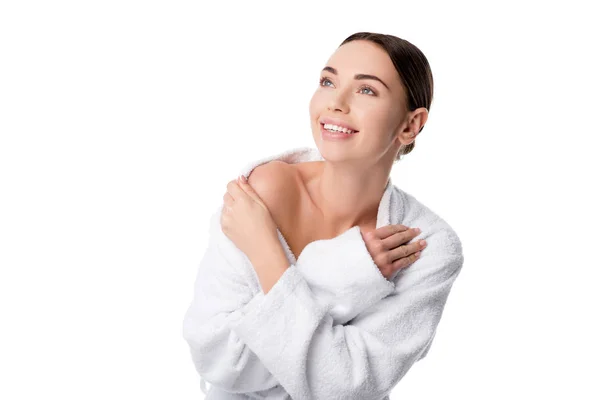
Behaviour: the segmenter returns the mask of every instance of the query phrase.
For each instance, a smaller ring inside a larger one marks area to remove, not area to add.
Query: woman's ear
[[[401,132],[397,133],[397,139],[402,145],[407,146],[415,140],[423,126],[424,126],[428,118],[428,112],[426,108],[421,107],[409,113],[407,117],[408,122],[405,126],[404,124],[400,126]]]
[[[418,134],[417,132],[406,130],[409,129],[408,126],[405,131],[401,132],[402,133],[397,134],[396,140],[400,146],[406,146],[413,142]]]

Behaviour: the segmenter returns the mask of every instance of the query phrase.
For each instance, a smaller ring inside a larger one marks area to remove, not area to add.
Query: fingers
[[[227,192],[232,196],[234,200],[239,198],[243,196],[245,193],[243,189],[241,188],[236,179],[236,180],[229,181],[227,185]]]
[[[223,196],[223,201],[226,206],[232,206],[234,201],[233,197],[228,193],[230,192],[225,192],[225,193]]]
[[[420,240],[406,245],[400,246],[389,251],[390,255],[391,261],[395,263],[397,259],[409,258],[410,256],[414,256],[415,253],[419,252],[425,248],[427,244],[424,240]],[[414,262],[410,259],[410,263]]]
[[[417,252],[412,254],[411,254],[407,257],[401,258],[393,262],[392,266],[392,270],[395,271],[399,269],[408,267],[409,266],[417,260],[420,256],[420,251]]]
[[[420,229],[416,228],[408,228],[400,231],[382,240],[383,247],[386,249],[393,249],[403,244],[407,243],[414,238],[420,234]]]
[[[373,231],[375,235],[378,239],[384,239],[392,235],[397,233],[406,231],[409,228],[403,225],[399,224],[393,224],[391,225],[387,225],[377,229]]]
[[[248,182],[244,175],[240,175],[237,179],[236,182],[242,189],[252,191],[253,189]]]
[[[260,197],[249,183],[244,175],[240,175],[237,180],[237,182],[239,186],[244,192],[258,203],[262,203],[262,199]]]

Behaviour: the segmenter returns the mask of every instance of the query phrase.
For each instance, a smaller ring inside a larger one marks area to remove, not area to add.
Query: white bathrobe
[[[289,267],[268,293],[264,294],[250,260],[223,233],[220,225],[221,205],[211,217],[208,249],[201,260],[194,286],[194,296],[183,320],[183,336],[189,345],[193,362],[200,377],[203,392],[207,381],[211,385],[206,400],[240,399],[347,400],[384,400],[413,364],[424,357],[432,344],[449,292],[462,267],[463,261],[461,241],[449,224],[409,194],[393,185],[390,177],[379,205],[376,228],[396,224],[420,228],[422,232],[410,242],[425,238],[427,243],[418,260],[408,267],[397,271],[388,281],[380,272],[367,249],[357,225],[334,238],[310,242],[296,260],[285,239],[278,229],[279,239],[288,257]],[[292,163],[323,160],[317,148],[300,147],[249,163],[240,173],[247,177],[255,167],[274,159]]]

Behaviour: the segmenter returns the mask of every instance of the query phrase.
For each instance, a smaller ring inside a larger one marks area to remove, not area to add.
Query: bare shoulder
[[[287,216],[297,207],[300,192],[298,182],[298,172],[289,164],[279,160],[273,160],[257,166],[253,169],[248,178],[248,182],[265,204],[273,216],[277,225],[281,222],[285,221]]]

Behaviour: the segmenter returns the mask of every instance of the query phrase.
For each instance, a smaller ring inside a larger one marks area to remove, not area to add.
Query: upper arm
[[[276,224],[288,215],[293,206],[297,204],[298,196],[294,170],[287,163],[278,160],[274,160],[255,167],[248,177],[248,182],[267,207],[276,223]]]

